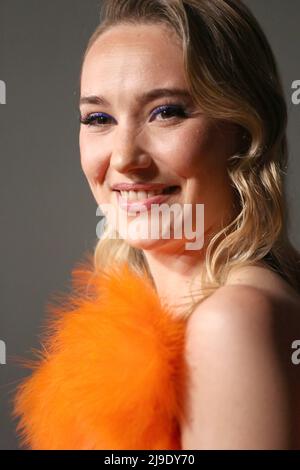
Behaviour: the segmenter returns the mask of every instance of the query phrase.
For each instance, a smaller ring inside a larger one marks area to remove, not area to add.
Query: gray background
[[[14,356],[30,357],[30,348],[38,347],[45,304],[51,293],[68,289],[70,271],[77,260],[92,247],[96,239],[96,206],[80,167],[78,143],[78,81],[81,58],[87,39],[98,23],[98,0],[0,0],[0,80],[5,80],[7,87],[7,103],[0,106],[0,151],[1,161],[0,184],[0,234],[1,266],[0,289],[0,338],[7,343],[7,364],[0,367],[0,449],[18,449],[14,423],[9,418],[11,393],[18,381],[26,375],[25,371],[13,364]],[[299,40],[300,0],[246,0],[260,22],[274,50],[283,79],[289,111],[290,164],[288,182],[291,222],[290,233],[295,245],[300,249],[300,189],[298,185],[300,140],[299,135],[300,107],[291,103],[291,83],[300,78],[300,55]]]

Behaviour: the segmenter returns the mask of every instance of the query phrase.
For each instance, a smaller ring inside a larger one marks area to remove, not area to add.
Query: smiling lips
[[[142,191],[160,193],[165,190],[170,188],[174,188],[174,185],[172,186],[161,183],[119,183],[111,186],[112,191],[113,190],[122,191]]]
[[[138,210],[146,210],[150,208],[152,204],[159,204],[163,202],[172,194],[180,190],[179,186],[167,186],[163,184],[135,184],[121,183],[113,186],[112,189],[118,192],[118,202],[121,208],[128,210],[131,209],[135,211]]]

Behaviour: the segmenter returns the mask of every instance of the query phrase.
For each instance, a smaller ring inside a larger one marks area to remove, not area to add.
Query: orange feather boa
[[[49,301],[47,305],[48,315],[43,336],[42,350],[37,352],[39,358],[24,363],[34,371],[18,385],[13,401],[13,417],[18,419],[17,432],[20,437],[21,446],[34,450],[75,449],[130,449],[180,449],[180,424],[184,418],[183,405],[184,385],[186,381],[186,369],[184,357],[184,346],[185,320],[176,318],[168,306],[163,305],[146,276],[137,275],[125,264],[112,268],[107,273],[94,274],[90,265],[84,263],[78,263],[72,272],[72,293],[57,295],[58,302]]]

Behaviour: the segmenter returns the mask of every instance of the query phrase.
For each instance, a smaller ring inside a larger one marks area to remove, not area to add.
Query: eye
[[[151,116],[150,122],[155,118],[161,114],[162,118],[158,121],[164,121],[169,120],[175,117],[180,118],[187,118],[188,114],[186,111],[184,106],[180,104],[170,104],[166,105],[162,105],[155,109]],[[84,117],[80,116],[80,123],[84,125],[102,127],[109,124],[114,121],[112,117],[106,114],[101,112],[91,113]]]
[[[98,113],[92,113],[88,115],[85,117],[80,117],[80,123],[85,125],[98,126],[103,126],[110,123],[106,121],[112,121],[112,118],[108,115],[104,113],[96,112]]]
[[[184,107],[184,106],[177,104],[169,104],[171,105],[166,105],[160,106],[156,108],[152,115],[153,116],[155,117],[160,115],[163,117],[164,115],[164,119],[158,119],[161,120],[165,121],[175,117],[185,118],[189,116]],[[151,120],[152,122],[152,117]]]

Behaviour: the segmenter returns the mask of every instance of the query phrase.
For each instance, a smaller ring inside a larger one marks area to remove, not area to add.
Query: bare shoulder
[[[279,275],[264,267],[258,266],[250,266],[235,270],[229,275],[226,284],[218,289],[198,306],[190,317],[189,328],[192,332],[196,325],[203,326],[226,322],[226,326],[230,328],[233,321],[235,329],[240,327],[243,328],[250,325],[268,328],[273,327],[275,322],[284,323],[286,327],[290,326],[293,331],[300,331],[300,295],[284,280]],[[268,331],[265,329],[260,329],[262,334]]]
[[[283,306],[288,304],[287,299],[279,301],[278,297],[254,284],[247,282],[238,283],[232,282],[221,287],[209,297],[199,304],[190,317],[187,325],[186,342],[187,354],[193,361],[203,357],[204,351],[211,350],[218,350],[223,353],[223,348],[227,350],[227,360],[230,360],[230,347],[234,344],[236,349],[246,348],[249,343],[248,352],[253,351],[258,342],[266,345],[266,340],[274,331],[274,323],[280,316]],[[210,363],[211,357],[206,363]]]
[[[292,424],[290,420],[290,395],[298,393],[300,384],[296,390],[296,378],[299,374],[291,364],[291,344],[296,339],[300,339],[300,305],[298,295],[275,274],[264,268],[252,268],[231,274],[227,283],[199,305],[191,315],[187,325],[186,348],[187,363],[190,370],[190,383],[187,403],[188,419],[183,428],[183,448],[205,449],[209,448],[222,449],[269,448],[278,449],[291,448],[293,444],[290,432]]]

